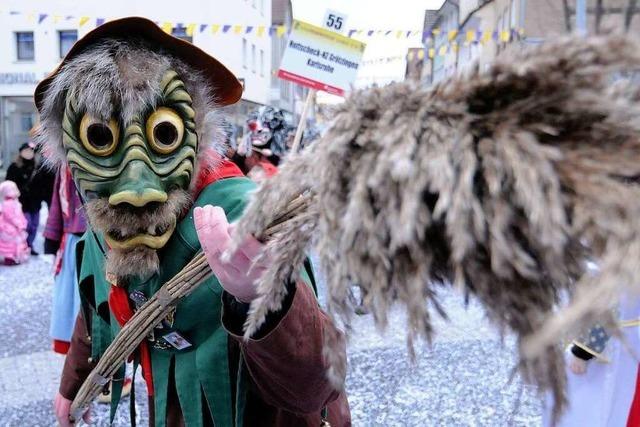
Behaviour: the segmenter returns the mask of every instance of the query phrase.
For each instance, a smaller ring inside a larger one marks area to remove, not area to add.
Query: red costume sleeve
[[[330,328],[342,337],[326,314],[320,309],[312,290],[306,284],[299,282],[295,287],[293,299],[290,306],[277,325],[258,339],[244,340],[238,325],[242,323],[233,320],[223,311],[223,324],[233,338],[239,342],[248,370],[264,401],[271,405],[296,414],[320,413],[323,407],[338,398],[340,394],[330,383],[326,374],[326,365],[322,356],[323,344],[323,335]]]
[[[59,190],[61,182],[60,173],[57,172],[55,179],[50,207],[44,232],[43,233],[44,237],[51,240],[58,241],[62,240],[63,230],[63,219],[60,201]],[[63,169],[61,173],[65,173]]]

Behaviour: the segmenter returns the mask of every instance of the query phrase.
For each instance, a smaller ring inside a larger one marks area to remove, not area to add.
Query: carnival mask
[[[176,225],[176,212],[173,205],[166,213],[167,204],[174,205],[175,200],[169,201],[171,197],[187,189],[193,174],[198,140],[195,132],[194,113],[191,98],[175,71],[166,71],[160,85],[161,96],[155,109],[144,111],[125,124],[120,117],[113,117],[108,120],[101,120],[77,108],[75,97],[68,97],[63,120],[63,144],[72,173],[84,199],[89,202],[100,200],[108,203],[108,208],[122,216],[118,219],[114,218],[102,227],[107,244],[114,249],[129,250],[141,245],[157,250],[166,244]],[[164,212],[158,216],[150,214]]]
[[[75,96],[67,96],[63,119],[63,145],[72,174],[86,205],[89,219],[95,229],[103,233],[105,241],[111,250],[124,255],[136,253],[141,257],[145,253],[155,261],[152,252],[163,247],[172,235],[178,220],[189,200],[187,190],[194,172],[198,140],[195,130],[195,113],[192,107],[192,100],[183,82],[174,70],[167,70],[160,83],[160,95],[154,108],[146,108],[126,121],[116,114],[107,120],[98,118],[78,107]]]
[[[67,164],[82,198],[91,230],[103,238],[107,255],[106,273],[121,283],[131,276],[147,277],[160,269],[158,251],[165,246],[173,234],[178,222],[191,206],[199,155],[210,151],[199,152],[200,140],[220,151],[224,150],[215,100],[210,91],[210,84],[203,74],[181,60],[141,40],[108,39],[69,60],[50,82],[40,106],[42,127],[39,138],[51,163]]]
[[[254,150],[268,157],[273,155],[282,156],[286,150],[285,141],[289,129],[281,110],[268,106],[264,106],[249,115],[246,124],[246,134],[242,147],[238,149],[239,154],[247,157],[251,155]]]
[[[103,238],[106,257],[105,272],[119,283],[126,283],[128,276],[146,277],[159,270],[159,251],[167,244],[180,220],[189,209],[200,182],[196,177],[199,172],[208,177],[207,169],[212,168],[225,150],[219,107],[236,103],[242,95],[242,86],[235,76],[219,61],[192,44],[169,35],[148,19],[136,17],[111,20],[89,32],[73,46],[58,68],[38,84],[34,97],[41,118],[36,137],[48,164],[58,167],[68,166],[83,200],[91,231]]]

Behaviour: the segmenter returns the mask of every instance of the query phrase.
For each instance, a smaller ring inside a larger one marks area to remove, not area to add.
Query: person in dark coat
[[[15,182],[20,192],[20,196],[19,200],[22,205],[23,212],[27,220],[27,243],[31,250],[31,255],[39,255],[33,248],[33,244],[39,224],[39,215],[42,198],[42,193],[36,186],[33,179],[37,176],[36,172],[35,151],[33,145],[29,143],[25,143],[20,146],[18,155],[13,163],[9,166],[5,179]]]

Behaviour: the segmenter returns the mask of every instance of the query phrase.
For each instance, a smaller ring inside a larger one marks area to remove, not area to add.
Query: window
[[[77,40],[77,30],[62,30],[58,32],[59,38],[59,50],[60,58],[64,58],[74,44]]]
[[[259,0],[260,10],[261,15],[264,15],[264,0]]]
[[[22,132],[28,133],[33,127],[34,121],[33,113],[27,112],[22,112],[20,118],[20,125]]]
[[[252,0],[252,6],[255,10],[256,6],[256,0]]]
[[[248,40],[244,39],[242,41],[242,60],[243,68],[247,69],[247,41]]]
[[[251,61],[252,72],[255,73],[256,71],[256,48],[255,44],[252,44],[252,50],[251,55],[252,55],[251,60],[252,62]]]
[[[186,27],[182,26],[177,26],[172,29],[172,34],[173,36],[191,43],[193,42],[193,37],[188,35],[186,29]]]
[[[264,50],[261,49],[260,52],[260,75],[263,76],[264,76]]]
[[[34,40],[34,32],[16,32],[16,44],[17,60],[22,61],[31,61],[35,59]]]

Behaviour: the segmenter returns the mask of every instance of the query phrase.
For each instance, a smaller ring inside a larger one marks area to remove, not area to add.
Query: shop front
[[[6,73],[0,72],[0,170],[5,171],[16,155],[19,147],[23,143],[28,141],[30,129],[37,123],[37,111],[33,99],[33,91],[38,81],[37,73]]]

